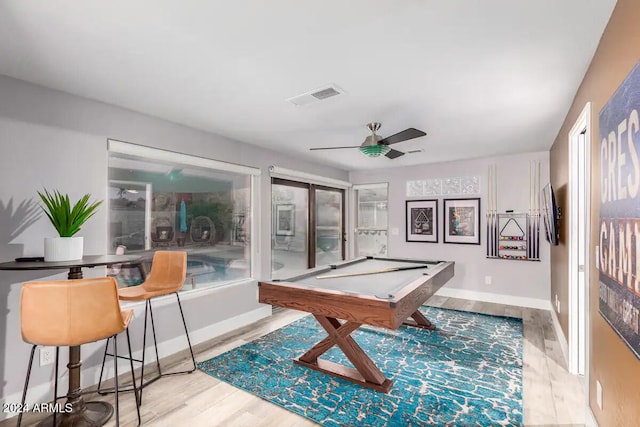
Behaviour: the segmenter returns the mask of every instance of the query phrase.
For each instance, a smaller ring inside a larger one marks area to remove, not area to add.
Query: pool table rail
[[[454,276],[454,262],[439,262],[418,276],[412,282],[407,284],[395,294],[386,299],[367,294],[319,288],[318,286],[286,281],[268,282],[259,282],[259,302],[345,320],[353,321],[365,324],[392,329],[398,329],[405,321],[410,316],[449,280]],[[319,271],[314,271],[312,275],[317,275]]]
[[[287,282],[259,282],[259,302],[281,307],[307,312],[329,317],[352,321],[382,327],[392,328],[395,321],[392,315],[392,300],[382,299],[369,295],[348,293],[329,289],[321,290],[316,287]]]
[[[415,312],[432,296],[445,284],[454,276],[454,262],[443,262],[436,267],[427,271],[424,275],[399,291],[395,296],[394,324],[396,329],[403,324],[409,324],[413,326],[421,326],[418,324],[409,323],[405,320]]]

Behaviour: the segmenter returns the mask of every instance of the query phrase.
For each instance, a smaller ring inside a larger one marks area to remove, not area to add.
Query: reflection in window
[[[272,178],[272,278],[277,279],[285,279],[302,273],[307,269],[340,261],[345,258],[343,238],[344,234],[344,190],[335,188],[277,178]]]
[[[386,184],[375,184],[371,185],[354,186],[356,193],[357,208],[356,249],[357,256],[381,256],[387,254],[388,234],[387,230],[388,226],[388,190]]]
[[[308,245],[308,205],[309,201],[308,188],[297,186],[287,185],[281,182],[272,184],[272,278],[277,279],[284,279],[299,274],[307,269],[309,256]]]
[[[140,284],[149,270],[154,250],[185,250],[188,255],[187,279],[182,290],[188,290],[223,284],[236,280],[250,277],[250,234],[249,223],[251,188],[251,175],[245,173],[224,171],[190,163],[189,156],[177,155],[181,163],[110,151],[109,156],[109,237],[111,252],[115,253],[118,248],[128,254],[140,254],[144,260],[140,268],[120,268],[116,275],[121,286],[130,286]],[[161,150],[148,149],[157,152]]]
[[[316,223],[316,265],[326,265],[343,260],[342,239],[343,229],[342,212],[343,190],[335,190],[315,189]]]

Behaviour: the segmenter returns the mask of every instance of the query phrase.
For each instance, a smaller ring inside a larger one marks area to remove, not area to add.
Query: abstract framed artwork
[[[465,199],[444,199],[444,234],[443,243],[472,244],[480,245],[480,198],[467,198]]]
[[[423,242],[438,243],[438,200],[412,200],[406,202],[406,242]]]
[[[276,236],[293,236],[295,233],[295,204],[277,204],[276,207]]]

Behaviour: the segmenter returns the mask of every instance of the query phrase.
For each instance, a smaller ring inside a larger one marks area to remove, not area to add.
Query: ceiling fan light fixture
[[[388,145],[380,144],[370,145],[358,147],[361,153],[368,157],[377,157],[382,156],[387,154],[391,149]]]

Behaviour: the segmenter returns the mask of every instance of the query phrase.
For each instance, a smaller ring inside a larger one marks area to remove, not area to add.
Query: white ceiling
[[[0,5],[0,73],[81,96],[88,97],[236,139],[350,170],[388,167],[549,149],[552,145],[615,4],[615,0],[363,0],[272,0],[260,2],[248,0],[112,0],[103,2],[82,0],[1,0]],[[309,152],[310,147],[357,145],[369,134],[365,126],[369,121],[382,121],[381,136],[387,136],[412,126],[427,132],[427,136],[392,146],[401,151],[424,149],[423,153],[409,154],[394,160],[366,158],[355,149]],[[284,100],[333,82],[348,94],[300,108]]]

